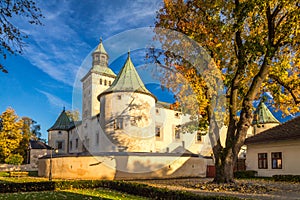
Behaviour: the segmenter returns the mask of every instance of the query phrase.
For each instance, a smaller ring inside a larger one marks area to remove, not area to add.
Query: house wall
[[[288,140],[276,142],[263,143],[259,144],[251,144],[247,145],[246,170],[254,170],[258,172],[258,176],[264,176],[269,177],[275,175],[287,174],[300,175],[300,160],[298,159],[300,150],[300,140],[299,139],[295,140]],[[271,156],[271,152],[282,152],[282,169],[272,169]],[[268,159],[267,157],[268,163],[268,169],[258,169],[258,153],[267,153]]]
[[[123,154],[117,154],[113,155],[93,156],[82,156],[54,157],[52,160],[52,178],[71,179],[105,179],[109,180],[128,179],[140,179],[163,178],[188,177],[206,177],[206,166],[212,162],[211,159],[206,159],[197,157],[185,156],[156,155],[144,154],[139,155],[135,154],[129,155]],[[39,168],[38,172],[39,176],[45,177],[49,177],[50,159],[43,158],[39,160]]]

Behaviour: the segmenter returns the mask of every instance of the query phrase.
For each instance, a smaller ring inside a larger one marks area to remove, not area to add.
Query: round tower
[[[155,151],[155,130],[154,111],[156,100],[155,96],[146,89],[133,64],[130,57],[130,53],[128,53],[127,59],[120,73],[110,87],[98,96],[98,101],[99,99],[101,107],[100,114],[100,123],[102,128],[109,139],[116,146],[112,151],[144,152],[150,152]]]

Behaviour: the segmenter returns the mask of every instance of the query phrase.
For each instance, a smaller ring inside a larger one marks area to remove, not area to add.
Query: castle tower
[[[261,101],[256,110],[254,114],[253,127],[253,135],[255,135],[261,132],[271,128],[280,124],[280,123],[274,116],[268,108],[263,101]]]
[[[73,127],[70,120],[65,111],[65,109],[63,109],[63,110],[52,127],[47,130],[48,132],[48,145],[52,147],[53,148],[58,150],[58,153],[68,153],[68,131]]]
[[[83,84],[83,89],[82,96],[83,94],[82,103],[82,119],[83,121],[100,113],[100,104],[98,100],[97,101],[97,96],[105,90],[109,88],[116,76],[114,72],[108,67],[108,62],[109,56],[104,48],[101,38],[100,42],[96,49],[92,54],[92,66],[88,73],[80,80]]]
[[[98,96],[101,105],[100,118],[100,124],[105,133],[114,145],[114,149],[109,149],[112,151],[145,152],[155,151],[155,128],[154,111],[156,99],[154,95],[146,89],[133,64],[130,57],[130,53],[128,53],[127,59],[122,69],[110,87]]]

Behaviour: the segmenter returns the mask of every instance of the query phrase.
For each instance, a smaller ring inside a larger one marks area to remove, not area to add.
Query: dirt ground
[[[220,189],[216,186],[213,190],[209,190],[204,186],[213,180],[212,179],[204,178],[183,178],[185,179],[151,180],[143,180],[133,181],[136,182],[143,183],[157,187],[161,187],[166,188],[173,190],[182,190],[191,192],[203,195],[224,196],[233,196],[238,197],[244,199],[249,199],[270,200],[268,199],[277,200],[300,200],[300,183],[277,182],[264,180],[237,180],[237,184],[241,185],[245,185],[249,186],[252,190],[244,191],[230,191],[225,189]]]

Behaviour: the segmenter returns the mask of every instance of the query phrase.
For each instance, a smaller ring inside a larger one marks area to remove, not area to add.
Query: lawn
[[[70,190],[54,191],[33,192],[19,193],[8,193],[0,194],[0,199],[3,200],[21,200],[25,199],[34,200],[45,199],[50,200],[71,199],[87,200],[106,199],[111,199],[116,200],[120,199],[125,200],[143,200],[147,198],[135,196],[124,193],[119,192],[112,190],[100,188],[97,189],[74,189]]]

